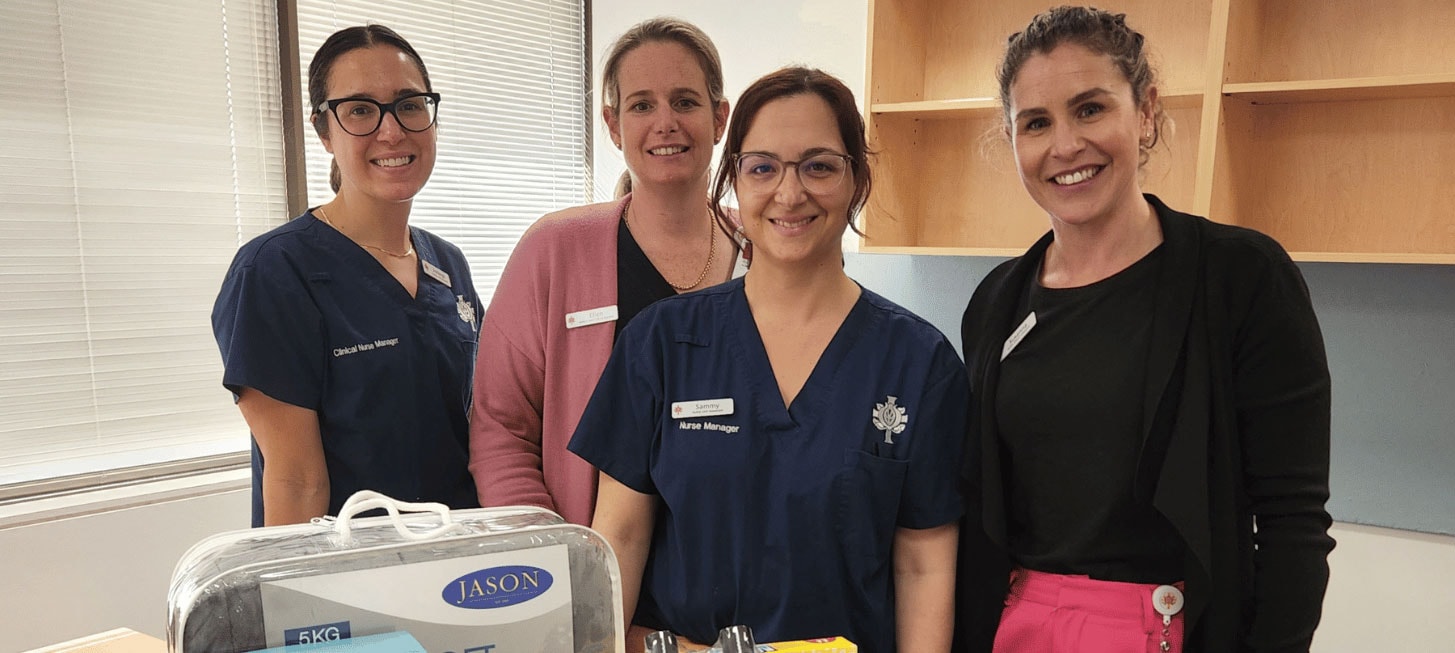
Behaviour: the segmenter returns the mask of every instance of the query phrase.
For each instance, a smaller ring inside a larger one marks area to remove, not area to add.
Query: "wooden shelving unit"
[[[1455,263],[1455,184],[1447,180],[1455,165],[1455,3],[1448,0],[1389,0],[1372,6],[1365,0],[1104,0],[1096,5],[1128,14],[1129,23],[1147,36],[1162,77],[1160,90],[1176,129],[1143,170],[1143,188],[1183,210],[1258,229],[1278,239],[1299,261]],[[1048,229],[1046,217],[1023,191],[1001,123],[994,73],[1008,35],[1055,2],[1024,0],[870,0],[868,121],[877,187],[865,212],[863,252],[1004,256],[1018,254]]]

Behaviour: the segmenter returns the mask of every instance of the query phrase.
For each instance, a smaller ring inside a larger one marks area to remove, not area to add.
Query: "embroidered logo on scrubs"
[[[472,303],[465,299],[463,295],[457,295],[457,311],[460,318],[474,328],[476,320]]]
[[[892,436],[902,433],[907,425],[907,412],[905,408],[896,404],[897,398],[893,396],[887,396],[887,401],[883,403],[877,403],[872,416],[873,425],[878,429],[885,432],[885,443],[893,444]]]

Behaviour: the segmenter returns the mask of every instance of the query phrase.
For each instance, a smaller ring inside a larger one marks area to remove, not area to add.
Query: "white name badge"
[[[449,287],[451,286],[451,280],[448,274],[427,260],[421,259],[421,266],[424,273],[428,276]]]
[[[1000,360],[1003,361],[1037,324],[1035,312],[1030,312],[1025,319],[1007,339],[1004,343]]]
[[[618,308],[616,304],[603,307],[570,313],[565,316],[566,328],[571,329],[618,320]]]
[[[683,419],[712,416],[729,415],[734,412],[734,400],[730,398],[723,398],[719,399],[675,402],[671,405],[672,419]]]

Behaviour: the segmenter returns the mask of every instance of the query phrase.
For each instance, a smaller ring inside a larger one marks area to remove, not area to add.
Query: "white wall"
[[[175,564],[189,547],[210,534],[247,528],[250,520],[250,494],[246,487],[247,471],[224,474],[227,478],[221,483],[175,482],[152,484],[139,495],[117,499],[117,492],[95,493],[56,510],[61,513],[82,511],[81,516],[54,518],[0,529],[0,653],[21,651],[123,626],[158,637],[165,637],[167,591]],[[0,523],[28,522],[27,509],[41,506],[9,506],[0,511]],[[86,515],[86,501],[110,503],[121,506]]]
[[[0,528],[0,653],[8,653],[122,626],[161,637],[165,630],[165,594],[175,562],[188,547],[208,534],[245,527],[249,512],[247,490],[230,489],[178,499],[175,491],[133,499],[138,505],[88,515]],[[1455,639],[1455,591],[1455,538],[1338,523],[1333,534],[1340,542],[1331,559],[1333,574],[1315,647],[1316,653],[1356,653],[1403,650],[1449,650]],[[805,63],[836,73],[862,96],[866,0],[748,0],[732,3],[692,0],[639,0],[594,2],[593,37],[598,56],[633,21],[666,13],[698,23],[714,38],[724,58],[730,98],[756,77],[787,63]],[[597,184],[608,191],[623,166],[598,119],[596,143]],[[0,509],[0,524],[9,523]]]
[[[1323,619],[1314,639],[1314,653],[1364,653],[1388,651],[1455,651],[1455,570],[1455,537],[1434,535],[1351,524],[1336,524],[1332,533],[1338,543],[1330,557],[1331,577],[1324,604]]]

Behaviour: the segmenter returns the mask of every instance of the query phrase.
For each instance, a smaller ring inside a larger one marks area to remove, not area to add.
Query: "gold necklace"
[[[393,257],[400,258],[410,258],[415,252],[412,243],[406,252],[400,253],[377,246],[356,241],[353,242],[363,247],[375,250]],[[314,209],[313,213],[331,227],[340,233],[348,237],[335,225],[331,221],[323,211],[321,207]]]
[[[686,291],[697,287],[702,283],[712,266],[715,254],[715,240],[717,229],[712,223],[712,216],[710,211],[708,215],[710,228],[710,234],[709,249],[705,265],[699,275],[693,283],[681,287],[669,280],[663,275],[663,279],[671,287],[678,291]],[[623,213],[623,219],[629,232],[631,231],[630,220],[631,204],[629,199]]]

